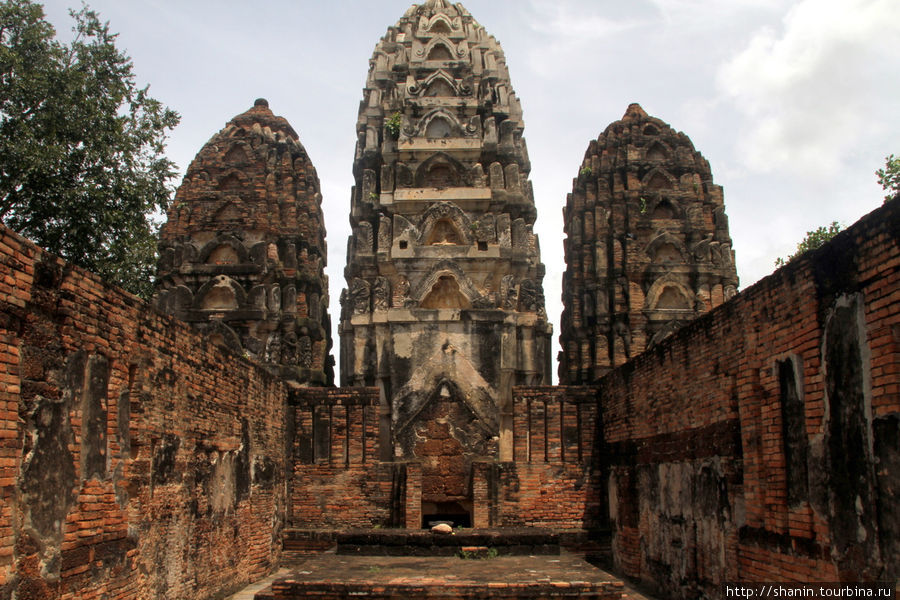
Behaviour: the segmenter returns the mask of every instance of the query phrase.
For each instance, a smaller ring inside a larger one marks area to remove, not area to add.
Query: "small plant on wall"
[[[385,129],[392,138],[396,139],[399,135],[400,131],[402,122],[402,116],[400,112],[394,112],[391,116],[385,123]]]

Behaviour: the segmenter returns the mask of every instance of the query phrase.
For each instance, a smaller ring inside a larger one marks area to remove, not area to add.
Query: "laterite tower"
[[[561,322],[560,382],[569,385],[587,385],[735,294],[738,283],[722,188],[714,183],[709,163],[694,147],[688,136],[645,112],[638,104],[631,104],[622,119],[609,125],[597,139],[590,142],[564,211],[566,272],[563,281],[563,312]]]
[[[375,47],[359,112],[351,210],[351,225],[340,328],[342,385],[378,386],[381,391],[381,445],[384,458],[421,460],[423,467],[423,513],[461,514],[470,511],[469,471],[472,460],[482,457],[508,459],[511,454],[511,386],[550,382],[550,327],[545,312],[539,246],[532,229],[536,216],[520,104],[512,88],[502,49],[461,5],[438,0],[412,6]]]
[[[323,272],[326,259],[325,233],[318,176],[296,132],[284,118],[274,115],[265,99],[259,99],[251,109],[236,117],[206,143],[189,166],[161,232],[155,303],[160,309],[187,322],[238,353],[257,360],[292,385],[331,385],[334,380],[327,277]]]

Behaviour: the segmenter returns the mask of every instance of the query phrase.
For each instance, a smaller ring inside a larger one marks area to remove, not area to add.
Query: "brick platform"
[[[267,588],[256,594],[255,600],[287,600],[312,597],[322,600],[337,600],[351,597],[372,600],[427,598],[445,600],[459,600],[475,598],[532,599],[553,599],[576,598],[592,600],[611,600],[623,598],[624,586],[620,580],[563,551],[559,556],[508,556],[480,559],[463,559],[455,557],[407,557],[323,555],[310,558],[296,565],[290,575],[276,580]]]

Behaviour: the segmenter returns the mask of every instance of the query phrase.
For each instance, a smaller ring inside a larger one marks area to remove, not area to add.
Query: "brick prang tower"
[[[188,169],[162,228],[155,305],[207,333],[212,339],[269,366],[279,377],[294,385],[331,385],[334,380],[327,277],[324,273],[326,248],[319,182],[315,170],[295,131],[285,119],[273,114],[266,101],[260,98],[250,110],[234,118],[201,149]]]
[[[381,389],[381,441],[386,456],[424,460],[423,506],[466,504],[462,483],[473,458],[511,455],[511,387],[517,384],[550,383],[550,326],[546,319],[538,243],[532,229],[536,216],[520,105],[512,88],[502,49],[461,5],[440,0],[413,6],[384,36],[374,51],[359,113],[350,218],[353,232],[349,240],[341,319],[341,379],[343,384],[377,386]],[[431,455],[433,447],[415,441],[446,434],[450,436],[440,457]],[[450,433],[428,430],[445,415],[452,424]]]
[[[684,133],[674,131],[667,123],[648,115],[638,104],[631,104],[622,119],[609,125],[596,141],[591,141],[564,210],[566,272],[563,281],[563,312],[561,323],[560,383],[572,385],[589,384],[736,293],[738,281],[721,186],[714,184],[709,165]]]

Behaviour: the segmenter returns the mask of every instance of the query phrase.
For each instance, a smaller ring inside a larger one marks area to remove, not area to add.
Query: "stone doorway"
[[[472,493],[472,459],[485,456],[496,450],[496,440],[484,431],[484,427],[473,412],[460,398],[455,386],[448,382],[442,382],[436,389],[431,400],[421,412],[414,427],[413,455],[422,463],[421,491],[422,505],[422,527],[427,528],[438,522],[447,522],[456,527],[471,527],[473,502]]]

